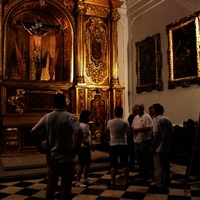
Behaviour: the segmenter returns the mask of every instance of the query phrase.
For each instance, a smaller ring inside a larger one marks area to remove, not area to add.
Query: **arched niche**
[[[5,15],[3,27],[4,27],[4,31],[3,74],[3,79],[8,81],[12,80],[37,81],[59,81],[72,82],[74,74],[73,75],[74,61],[74,29],[74,19],[68,9],[56,1],[45,1],[46,6],[41,7],[38,1],[16,1],[12,4],[10,4]]]

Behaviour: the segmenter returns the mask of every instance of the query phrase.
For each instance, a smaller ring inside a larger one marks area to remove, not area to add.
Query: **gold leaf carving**
[[[85,105],[84,104],[84,90],[79,90],[79,113],[83,110],[84,110]]]
[[[103,20],[97,17],[91,17],[85,24],[86,28],[85,35],[86,55],[86,75],[91,83],[96,84],[102,84],[108,76],[107,63],[106,61],[107,57],[108,42],[107,41],[107,27]]]

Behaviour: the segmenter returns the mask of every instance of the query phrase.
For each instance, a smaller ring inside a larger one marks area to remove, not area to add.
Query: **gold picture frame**
[[[142,93],[143,91],[150,92],[153,90],[155,90],[159,91],[163,90],[162,73],[161,74],[162,64],[162,55],[160,45],[160,33],[155,34],[155,35],[148,37],[141,41],[135,43],[136,49],[136,67],[137,81],[136,92],[138,93]]]
[[[200,54],[199,47],[199,24],[200,12],[198,12],[193,15],[184,18],[177,22],[170,24],[166,27],[168,38],[168,55],[169,75],[168,88],[173,89],[177,87],[177,86],[188,87],[192,84],[200,84],[200,73],[199,52]]]

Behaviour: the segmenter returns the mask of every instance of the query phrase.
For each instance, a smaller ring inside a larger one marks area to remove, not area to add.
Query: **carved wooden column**
[[[112,5],[111,10],[111,14],[110,18],[111,22],[111,37],[110,35],[111,41],[111,54],[110,59],[111,57],[111,63],[110,61],[112,71],[111,72],[111,85],[119,85],[118,68],[118,51],[117,28],[117,23],[120,18],[120,16],[117,9],[122,5],[122,2],[117,2],[113,0],[112,2],[111,0]]]
[[[84,16],[86,12],[85,5],[83,0],[78,0],[77,11],[77,27],[76,31],[77,35],[77,50],[76,63],[77,63],[75,79],[75,83],[84,83],[84,60],[83,39],[84,20]]]

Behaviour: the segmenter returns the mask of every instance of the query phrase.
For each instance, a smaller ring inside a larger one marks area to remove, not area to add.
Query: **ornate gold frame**
[[[150,37],[148,37],[141,41],[135,43],[136,49],[136,58],[137,56],[136,65],[137,83],[136,92],[138,93],[142,93],[143,91],[152,92],[150,91],[155,90],[159,91],[163,90],[162,73],[161,74],[162,64],[162,54],[160,50],[160,34],[158,33]]]
[[[166,27],[168,38],[168,55],[169,75],[168,88],[173,89],[177,86],[188,87],[192,84],[200,84],[200,70],[199,55],[200,51],[199,47],[200,43],[199,34],[199,24],[200,12],[198,12],[193,15],[189,17],[186,17],[177,22],[170,24]]]

